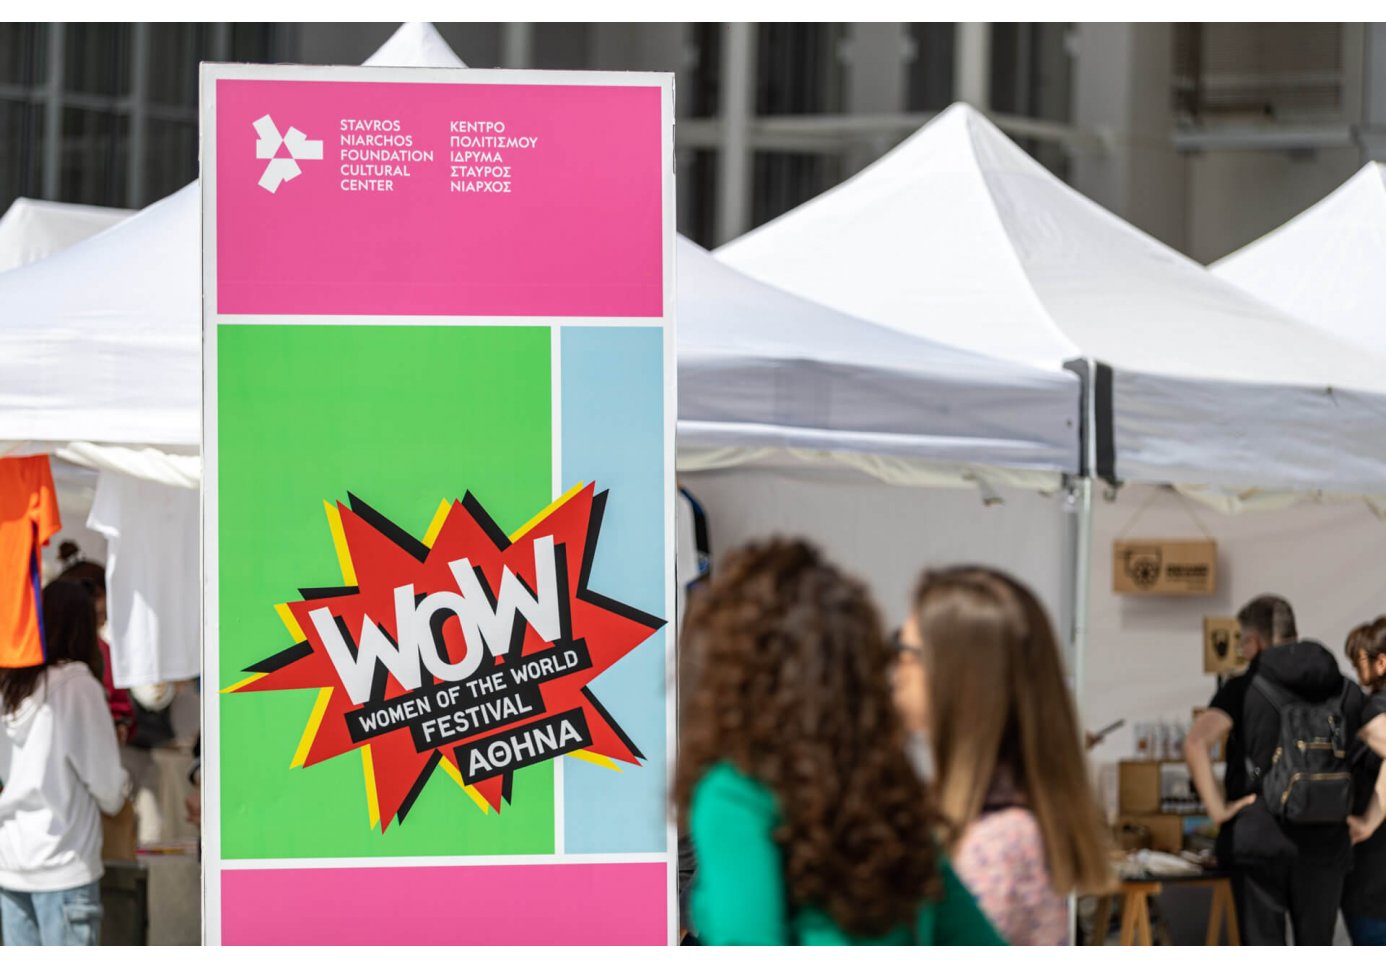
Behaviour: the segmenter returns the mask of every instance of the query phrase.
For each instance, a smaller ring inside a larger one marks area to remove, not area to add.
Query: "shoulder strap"
[[[1284,706],[1296,700],[1296,697],[1283,687],[1258,674],[1252,679],[1252,687],[1258,690],[1271,704],[1277,713],[1281,712]]]

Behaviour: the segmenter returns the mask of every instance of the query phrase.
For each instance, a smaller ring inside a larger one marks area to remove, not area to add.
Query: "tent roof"
[[[680,237],[677,247],[680,447],[764,447],[868,453],[943,462],[1057,472],[1078,470],[1079,384],[1075,376],[982,356],[860,320],[756,281],[720,263],[698,245]]]
[[[200,440],[200,207],[195,183],[96,236],[20,269],[0,275],[0,440],[71,441],[192,445]]]
[[[1381,310],[1386,304],[1386,166],[1371,161],[1334,192],[1281,227],[1212,265],[1213,274],[1349,343],[1386,356],[1386,318]]]
[[[363,62],[363,66],[390,66],[463,68],[467,66],[456,54],[433,25],[427,22],[406,22],[373,54]]]
[[[19,198],[0,219],[0,273],[48,256],[107,228],[131,214],[129,210]]]
[[[1090,357],[1113,367],[1113,418],[1097,431],[1113,438],[1118,477],[1217,486],[1386,490],[1386,398],[1379,397],[1381,363],[1246,294],[1098,206],[1051,174],[972,108],[956,104],[876,163],[834,189],[718,250],[716,257],[765,281],[881,324],[967,349],[1052,368],[1073,357]]]
[[[717,258],[767,281],[881,323],[998,356],[1051,366],[1079,356],[1094,357],[1115,367],[1189,378],[1249,380],[1378,388],[1380,377],[1349,348],[1326,343],[1315,330],[1246,294],[1083,196],[1044,168],[975,109],[958,103],[855,178],[718,250]]]

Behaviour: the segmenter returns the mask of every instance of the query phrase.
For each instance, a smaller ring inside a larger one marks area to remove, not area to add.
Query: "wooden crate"
[[[1117,824],[1131,824],[1144,827],[1150,830],[1152,836],[1151,849],[1172,853],[1177,853],[1183,849],[1184,816],[1173,814],[1150,813],[1146,814],[1121,814]]]
[[[1159,812],[1161,805],[1161,760],[1124,760],[1119,763],[1118,810],[1124,814],[1153,814]]]

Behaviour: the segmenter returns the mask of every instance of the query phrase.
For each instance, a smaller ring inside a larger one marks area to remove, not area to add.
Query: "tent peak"
[[[1059,180],[1005,134],[984,112],[965,102],[954,102],[902,142],[897,148],[877,161],[875,165],[926,165],[933,170],[942,168],[983,174],[1002,171],[1034,174],[1054,180]]]
[[[380,48],[365,61],[363,66],[423,67],[463,68],[467,66],[457,55],[435,27],[430,22],[404,22]]]

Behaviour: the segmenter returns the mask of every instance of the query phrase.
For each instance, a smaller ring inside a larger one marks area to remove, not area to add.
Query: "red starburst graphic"
[[[318,699],[292,766],[308,766],[361,749],[372,826],[403,822],[427,781],[441,767],[481,808],[498,810],[511,799],[514,769],[569,753],[638,765],[644,756],[594,696],[589,683],[664,626],[660,619],[593,592],[587,587],[608,494],[590,484],[576,488],[508,538],[471,494],[441,506],[426,538],[418,540],[353,495],[327,510],[347,586],[299,589],[301,598],[277,607],[296,643],[245,670],[252,676],[227,692],[318,689]],[[547,637],[520,612],[506,610],[506,601],[521,597],[536,609],[550,590]],[[459,614],[474,606],[491,621],[485,638]],[[459,608],[426,608],[436,592]],[[432,622],[411,622],[411,600]],[[391,662],[377,661],[372,649],[387,653]],[[494,634],[499,621],[511,637]]]

